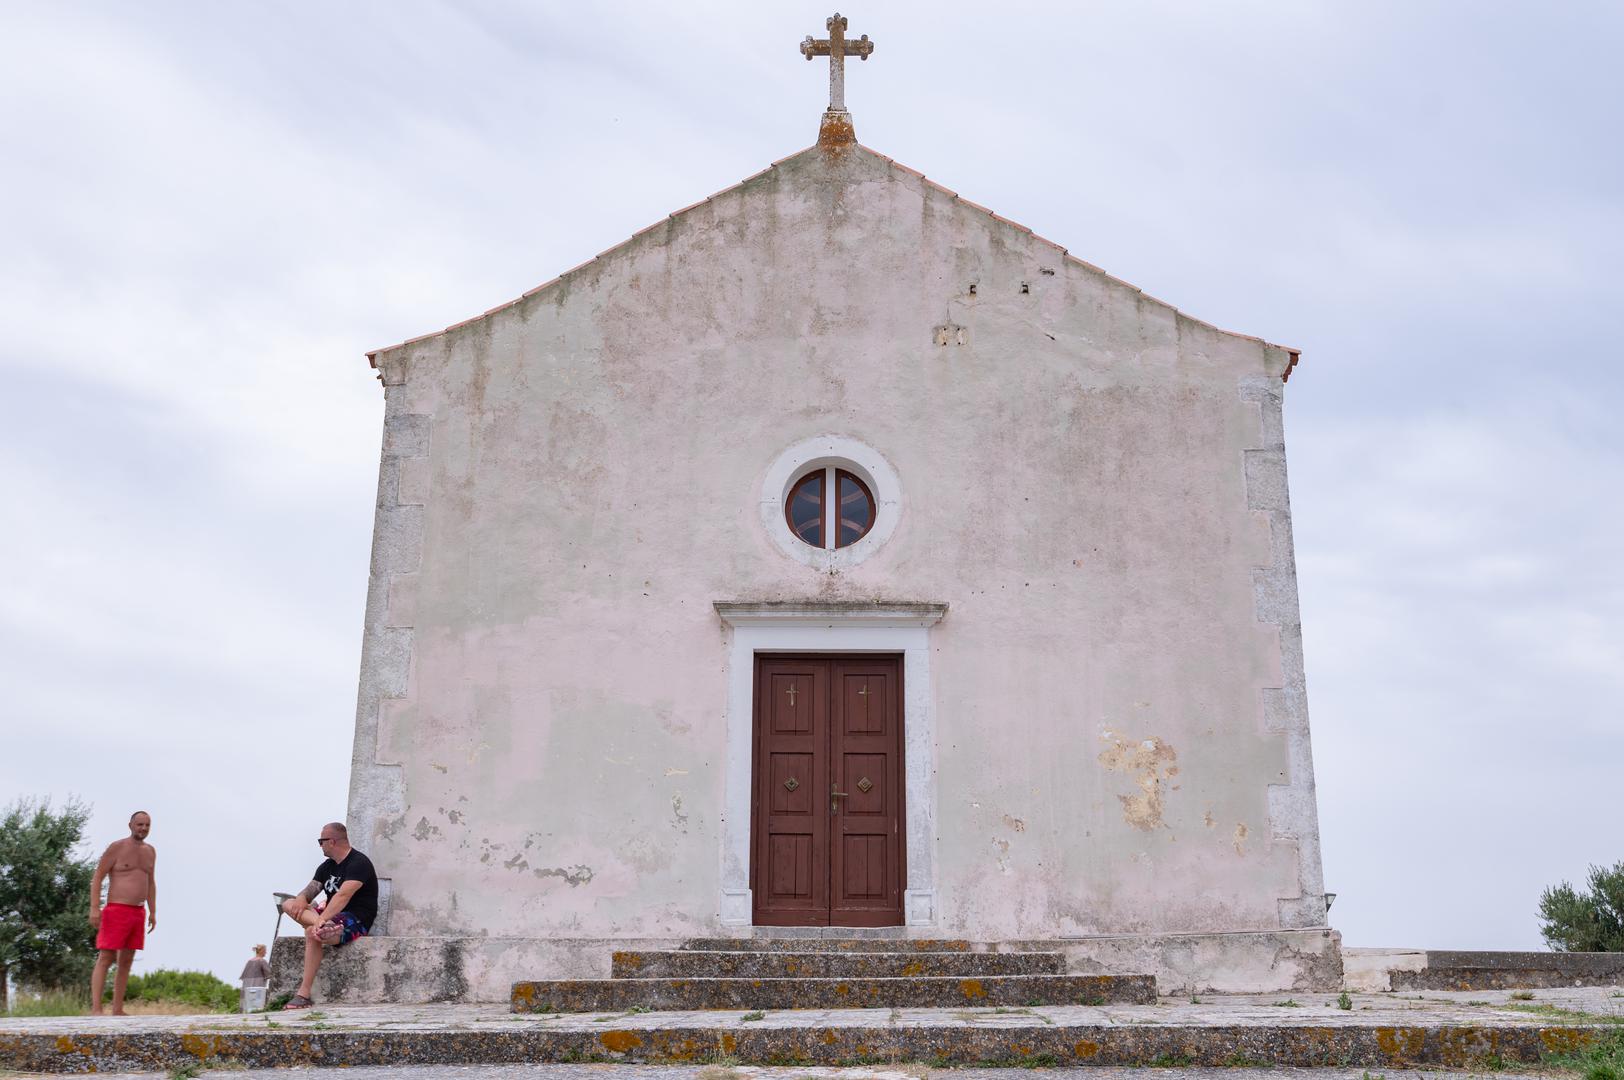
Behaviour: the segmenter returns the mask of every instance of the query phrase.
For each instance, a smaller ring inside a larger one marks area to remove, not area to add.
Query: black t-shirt
[[[352,914],[370,931],[377,912],[378,894],[378,881],[373,865],[367,856],[353,848],[340,863],[329,858],[319,864],[311,879],[320,885],[329,902],[346,881],[361,881],[361,886],[350,898],[343,910]]]

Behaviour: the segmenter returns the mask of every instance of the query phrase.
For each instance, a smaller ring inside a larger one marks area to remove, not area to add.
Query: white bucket
[[[242,1012],[247,1013],[263,1009],[266,1004],[268,987],[264,986],[242,987]]]

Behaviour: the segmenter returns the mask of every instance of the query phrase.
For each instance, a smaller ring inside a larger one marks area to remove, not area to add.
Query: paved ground
[[[1003,1031],[1015,1042],[1025,1033],[1112,1032],[1144,1041],[1146,1063],[1156,1056],[1190,1060],[1191,1054],[1159,1054],[1156,1034],[1166,1033],[1171,1047],[1199,1045],[1222,1030],[1232,1038],[1287,1036],[1302,1040],[1379,1030],[1530,1031],[1624,1022],[1624,988],[1594,987],[1533,991],[1530,998],[1513,999],[1509,991],[1355,994],[1345,1010],[1327,993],[1216,996],[1200,1000],[1164,998],[1158,1004],[1008,1008],[737,1011],[514,1015],[501,1005],[403,1005],[319,1007],[305,1012],[249,1015],[33,1018],[0,1020],[0,1049],[23,1040],[65,1045],[113,1036],[134,1037],[128,1041],[204,1039],[244,1035],[309,1037],[309,1041],[389,1042],[391,1036],[442,1036],[488,1043],[511,1036],[574,1033],[590,1041],[611,1034],[636,1046],[623,1032],[640,1036],[652,1047],[664,1033],[698,1030],[723,1036],[736,1031],[742,1048],[747,1036],[818,1037],[832,1043],[843,1029],[864,1040],[874,1033],[977,1033],[995,1044]],[[729,1080],[922,1076],[927,1070],[891,1066],[856,1069],[733,1067],[730,1074],[688,1065],[523,1065],[405,1064],[413,1059],[386,1057],[404,1064],[384,1067],[360,1060],[342,1071],[345,1078],[454,1076],[488,1080],[522,1077],[549,1080],[580,1076],[608,1080]],[[1320,1080],[1432,1075],[1372,1067],[1347,1070],[1304,1070]],[[303,1067],[291,1059],[285,1068],[237,1070],[234,1075],[287,1078],[308,1073],[337,1076],[338,1069]],[[1090,1080],[1107,1080],[1120,1070],[1104,1065],[1080,1070]],[[1209,1075],[1207,1070],[1173,1068],[1156,1075],[1192,1079]],[[1212,1071],[1223,1080],[1247,1080],[1249,1069],[1231,1068]],[[955,1080],[981,1076],[982,1070],[963,1068],[946,1073]],[[1259,1055],[1234,1055],[1239,1065],[1270,1059]],[[1297,1070],[1276,1069],[1267,1076],[1277,1080]],[[1320,1055],[1299,1062],[1340,1060]],[[987,1074],[1010,1080],[1007,1070]],[[1342,1056],[1343,1061],[1383,1060]]]
[[[1580,987],[1531,991],[1485,991],[1352,994],[1350,1010],[1338,1009],[1336,995],[1325,993],[1209,996],[1201,999],[1163,998],[1155,1005],[1033,1006],[1024,1008],[771,1010],[750,1021],[742,1010],[630,1013],[512,1014],[504,1004],[324,1006],[297,1012],[240,1015],[16,1018],[0,1020],[0,1033],[81,1034],[280,1030],[321,1031],[506,1031],[534,1029],[593,1031],[611,1023],[616,1029],[653,1030],[670,1027],[759,1028],[819,1028],[883,1024],[908,1027],[966,1026],[1021,1027],[1032,1023],[1155,1026],[1395,1025],[1488,1023],[1537,1026],[1605,1017],[1624,1023],[1624,987]],[[1525,1000],[1512,999],[1512,993],[1533,995]]]
[[[253,1070],[205,1073],[219,1080],[423,1080],[652,1080],[933,1080],[1013,1080],[1009,1069],[860,1068],[624,1065],[602,1064],[594,1065],[428,1066]],[[1499,1080],[1553,1080],[1553,1074],[1501,1071],[1482,1073],[1308,1069],[1165,1068],[1148,1075],[1143,1068],[1094,1067],[1021,1070],[1015,1077],[1036,1074],[1044,1080],[1467,1080],[1471,1077]],[[100,1080],[156,1080],[166,1073],[98,1073]],[[0,1073],[6,1080],[47,1080],[48,1074]]]

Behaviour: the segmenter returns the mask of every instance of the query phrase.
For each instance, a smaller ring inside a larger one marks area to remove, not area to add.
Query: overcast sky
[[[141,964],[236,971],[275,921],[268,893],[308,882],[319,824],[344,813],[383,397],[362,353],[484,312],[815,139],[827,67],[800,59],[797,41],[823,29],[829,3],[199,3],[0,3],[0,567],[0,794],[91,800],[95,850],[121,835],[131,809],[149,809],[159,854],[160,923]],[[1304,350],[1285,408],[1327,888],[1339,894],[1330,919],[1351,946],[1536,948],[1540,888],[1624,857],[1617,783],[1624,757],[1624,451],[1619,336],[1624,307],[1624,151],[1618,134],[1624,9],[1613,3],[873,2],[846,11],[877,50],[848,74],[859,139],[1206,321]]]

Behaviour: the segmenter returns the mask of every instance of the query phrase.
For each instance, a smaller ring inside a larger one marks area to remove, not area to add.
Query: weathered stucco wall
[[[871,152],[810,150],[658,225],[516,303],[459,327],[376,355],[389,398],[350,809],[358,843],[392,880],[391,934],[673,938],[717,929],[728,640],[715,601],[945,601],[949,614],[930,631],[935,720],[935,933],[978,938],[1264,930],[1325,925],[1279,415],[1286,351],[1198,323]],[[791,561],[772,543],[757,512],[764,474],[784,448],[821,433],[852,436],[883,453],[902,485],[902,516],[891,539],[862,565],[831,574]]]

